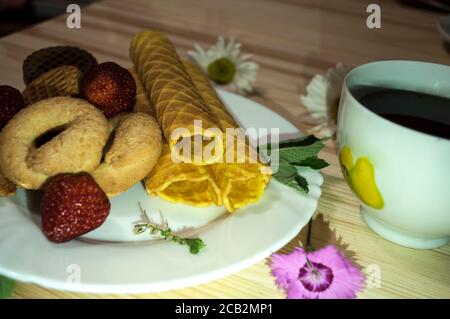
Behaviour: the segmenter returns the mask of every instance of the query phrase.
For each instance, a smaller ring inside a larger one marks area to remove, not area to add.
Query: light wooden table
[[[404,7],[392,0],[377,1],[381,6],[382,29],[367,29],[366,24],[366,7],[371,1],[349,0],[330,1],[304,0],[252,1],[136,0],[128,1],[113,0],[101,2],[82,9],[82,28],[78,30],[66,28],[65,17],[54,19],[0,40],[0,66],[1,82],[23,89],[21,66],[23,59],[36,49],[59,44],[71,44],[85,48],[95,54],[99,61],[113,60],[129,67],[128,48],[131,37],[141,29],[156,28],[166,31],[181,53],[192,48],[194,41],[204,46],[214,43],[218,35],[233,35],[242,42],[244,51],[253,53],[261,68],[256,85],[262,96],[255,99],[280,113],[300,128],[306,129],[299,121],[305,111],[299,102],[299,96],[313,75],[324,71],[339,61],[352,65],[383,59],[413,59],[449,64],[450,57],[435,27],[440,14]],[[381,288],[367,288],[358,296],[362,298],[435,297],[450,298],[450,246],[424,251],[401,247],[384,240],[368,229],[360,217],[358,204],[341,176],[333,144],[329,142],[322,156],[332,165],[323,171],[325,181],[318,209],[319,216],[313,224],[313,244],[318,247],[337,242],[352,252],[365,271],[377,268],[381,271]],[[14,293],[15,298],[68,298],[72,297],[175,298],[183,297],[204,298],[248,297],[257,298],[280,298],[284,296],[276,289],[265,260],[245,270],[219,280],[195,287],[152,294],[134,295],[107,295],[79,294],[50,290],[30,284],[18,284]],[[288,253],[305,234],[304,231],[281,251]]]

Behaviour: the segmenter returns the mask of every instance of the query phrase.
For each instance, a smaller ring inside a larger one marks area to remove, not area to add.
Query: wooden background
[[[23,89],[22,60],[36,49],[61,44],[77,45],[94,53],[99,61],[112,60],[129,67],[128,48],[131,37],[141,29],[154,28],[165,30],[181,53],[191,49],[194,42],[207,47],[214,43],[218,35],[234,35],[242,44],[245,52],[254,54],[254,59],[261,67],[256,85],[259,95],[252,98],[283,115],[301,129],[306,129],[300,120],[305,111],[299,102],[299,96],[310,79],[317,73],[322,73],[339,61],[352,65],[383,59],[414,59],[446,64],[450,62],[449,48],[444,45],[435,25],[441,14],[402,6],[396,1],[376,1],[381,7],[381,29],[367,29],[366,24],[366,6],[373,1],[348,0],[330,1],[306,0],[222,1],[200,0],[134,0],[128,1],[112,0],[98,3],[82,9],[82,26],[79,30],[66,28],[64,16],[12,35],[0,40],[0,66],[1,82]],[[360,217],[358,204],[341,176],[333,144],[329,142],[322,156],[332,165],[323,171],[325,180],[312,235],[314,245],[319,248],[332,242],[346,248],[366,273],[372,267],[378,267],[381,272],[381,287],[364,289],[359,298],[439,297],[450,298],[450,246],[424,251],[401,247],[384,240],[368,229]],[[80,294],[51,290],[29,284],[18,284],[14,293],[14,298],[89,298],[93,297],[150,298],[231,298],[281,298],[285,297],[276,289],[265,260],[248,269],[214,282],[190,288],[151,294],[133,295],[106,295]],[[288,252],[305,236],[303,232],[281,251]]]

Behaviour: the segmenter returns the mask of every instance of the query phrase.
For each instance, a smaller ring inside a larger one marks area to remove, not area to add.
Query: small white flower
[[[301,103],[308,109],[309,115],[303,120],[310,124],[317,124],[309,131],[324,136],[331,136],[335,134],[339,101],[344,79],[351,68],[341,63],[339,63],[333,68],[329,69],[326,75],[316,75],[306,87],[306,95],[301,95],[300,98]]]
[[[237,42],[231,37],[227,43],[221,35],[216,44],[206,51],[197,44],[194,45],[195,51],[188,51],[188,55],[201,67],[211,80],[220,85],[227,85],[234,91],[252,92],[252,83],[255,81],[258,69],[258,65],[250,60],[253,55],[247,54],[241,54],[240,51],[241,44]]]

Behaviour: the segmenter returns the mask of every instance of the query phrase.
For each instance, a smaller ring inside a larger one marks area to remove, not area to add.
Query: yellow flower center
[[[233,79],[236,72],[236,67],[234,63],[227,58],[222,57],[214,61],[209,65],[207,69],[209,78],[215,82],[219,84],[226,84],[230,83]]]

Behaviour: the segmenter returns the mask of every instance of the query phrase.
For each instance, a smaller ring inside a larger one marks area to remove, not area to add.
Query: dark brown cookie
[[[94,56],[85,50],[76,47],[68,46],[56,46],[42,49],[34,52],[26,58],[23,64],[23,76],[25,84],[28,85],[36,78],[54,68],[64,65],[72,65],[78,67],[83,74],[98,63],[97,62]]]

